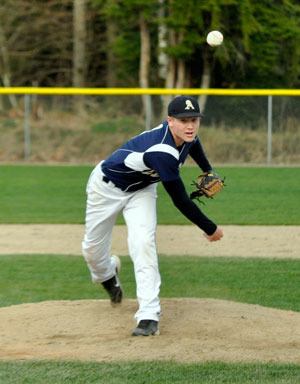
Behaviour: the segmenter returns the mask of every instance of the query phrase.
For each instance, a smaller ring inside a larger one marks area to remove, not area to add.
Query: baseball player
[[[138,309],[135,315],[137,326],[132,332],[133,336],[144,336],[159,334],[159,321],[161,310],[159,296],[161,282],[156,245],[156,213],[157,183],[161,181],[174,204],[188,219],[202,230],[209,241],[219,241],[223,235],[222,229],[207,217],[189,197],[180,176],[180,168],[189,154],[204,172],[210,172],[212,168],[205,154],[198,136],[201,114],[197,100],[193,97],[179,96],[172,100],[168,106],[168,118],[157,127],[135,136],[97,165],[92,172],[87,185],[87,200],[85,234],[82,244],[82,250],[94,283],[102,284],[109,295],[113,306],[121,303],[123,294],[118,275],[120,268],[120,258],[111,255],[112,230],[118,214],[122,212],[127,226],[129,254],[133,262],[136,282],[136,291],[138,302]]]

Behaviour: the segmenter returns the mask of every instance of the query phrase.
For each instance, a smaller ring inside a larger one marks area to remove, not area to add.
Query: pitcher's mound
[[[195,362],[212,360],[253,362],[254,361],[289,362],[300,363],[300,313],[226,301],[207,299],[162,299],[163,314],[160,323],[160,336],[140,337],[131,337],[131,331],[135,325],[133,318],[136,308],[136,300],[125,300],[119,308],[112,308],[107,300],[56,301],[17,305],[0,309],[0,336],[1,342],[0,359],[66,359],[104,361],[171,360],[181,362]]]

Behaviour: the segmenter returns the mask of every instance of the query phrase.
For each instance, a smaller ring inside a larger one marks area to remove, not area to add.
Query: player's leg
[[[82,249],[83,255],[86,261],[91,274],[92,281],[96,283],[102,283],[106,290],[111,294],[116,294],[121,292],[119,287],[118,292],[113,288],[119,286],[116,274],[116,259],[111,257],[111,248],[112,232],[118,212],[122,209],[125,202],[120,196],[123,192],[113,186],[107,184],[102,181],[102,173],[100,167],[96,167],[89,180],[87,187],[87,201],[86,212],[85,233],[82,245]],[[121,301],[121,297],[115,297],[116,302]],[[114,301],[111,295],[112,302]]]
[[[128,229],[128,242],[129,252],[134,264],[134,268],[139,308],[135,316],[138,324],[143,320],[158,322],[160,314],[160,307],[159,294],[161,281],[160,277],[156,244],[156,185],[151,185],[141,191],[136,192],[130,199],[124,209],[123,213]],[[157,333],[158,329],[154,329],[152,333]]]

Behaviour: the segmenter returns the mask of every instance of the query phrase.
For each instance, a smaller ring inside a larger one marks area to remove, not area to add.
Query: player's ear
[[[167,119],[169,125],[173,125],[172,124],[174,118],[170,116],[168,116]]]

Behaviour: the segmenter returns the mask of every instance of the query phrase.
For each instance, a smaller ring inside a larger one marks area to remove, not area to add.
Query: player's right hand
[[[204,234],[204,235],[207,239],[207,240],[211,242],[220,240],[223,236],[223,230],[221,228],[217,227],[216,231],[211,235]]]

